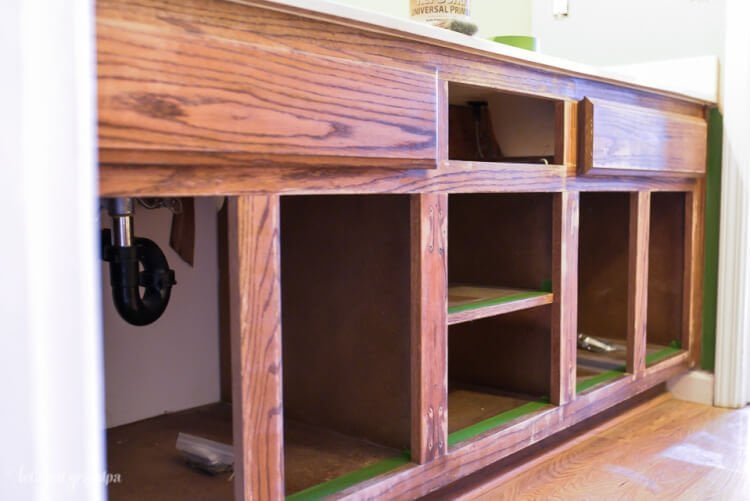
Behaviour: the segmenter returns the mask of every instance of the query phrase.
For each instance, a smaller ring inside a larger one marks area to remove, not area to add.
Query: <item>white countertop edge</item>
[[[713,103],[719,103],[719,60],[718,56],[711,55],[667,60],[654,61],[632,64],[607,67],[606,70],[622,75],[626,75],[633,79],[637,79],[650,87],[657,88],[671,88],[681,86],[694,95],[702,95],[704,100]]]
[[[656,86],[654,81],[642,75],[597,67],[498,43],[477,37],[473,37],[412,20],[388,15],[326,0],[228,0],[236,3],[269,7],[277,3],[281,11],[286,7],[301,11],[313,18],[316,13],[341,19],[343,24],[348,20],[394,31],[400,31],[407,35],[422,37],[453,45],[460,46],[502,56],[519,63],[528,63],[571,74],[603,81],[622,84],[660,93],[665,93],[713,104],[717,102],[717,89],[698,89],[684,86],[676,82],[668,82],[660,81]]]

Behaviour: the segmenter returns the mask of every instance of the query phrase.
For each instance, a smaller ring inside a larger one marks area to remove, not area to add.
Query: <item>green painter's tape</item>
[[[666,359],[683,352],[680,348],[673,348],[665,348],[657,352],[652,353],[646,356],[646,365],[652,365]]]
[[[482,421],[470,426],[449,434],[448,439],[448,445],[451,446],[479,435],[487,431],[509,422],[517,418],[537,411],[543,409],[550,405],[548,399],[539,399],[541,400],[529,402],[523,405]]]
[[[708,115],[708,134],[707,173],[705,179],[706,198],[705,203],[704,270],[703,301],[703,326],[701,352],[701,368],[710,371],[714,371],[715,357],[717,303],[720,205],[722,158],[723,123],[721,114],[717,108],[712,108]]]
[[[576,386],[576,392],[579,393],[586,391],[600,384],[614,380],[626,374],[626,366],[620,366],[608,371],[604,372],[580,382]],[[679,347],[668,347],[646,356],[646,365],[652,365],[666,359],[683,352]]]
[[[314,486],[290,495],[286,496],[286,500],[301,501],[309,501],[318,500],[341,491],[351,486],[370,479],[387,472],[410,463],[410,455],[404,452],[404,455],[388,459],[383,460],[367,467],[344,475],[337,478]]]
[[[403,455],[381,461],[364,468],[287,496],[286,499],[292,501],[308,501],[317,500],[341,491],[349,487],[373,478],[410,463],[410,451],[405,451]],[[452,433],[448,437],[448,445],[452,446],[469,439],[521,417],[549,407],[549,399],[543,398],[525,404]],[[577,384],[576,389],[579,393],[600,384],[615,379],[624,375],[625,367],[605,372]],[[646,356],[646,364],[653,364],[680,353],[684,351],[676,348],[666,348]]]
[[[600,384],[614,380],[625,375],[625,367],[623,367],[601,373],[597,375],[580,382],[576,386],[576,392],[579,393],[586,391]]]
[[[519,300],[543,296],[548,294],[548,292],[538,291],[531,291],[529,292],[524,292],[496,298],[493,298],[477,302],[454,306],[448,308],[448,314],[455,313],[482,308],[485,307],[503,304]]]

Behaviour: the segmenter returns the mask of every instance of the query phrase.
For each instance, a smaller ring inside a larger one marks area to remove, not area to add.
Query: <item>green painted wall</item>
[[[723,122],[721,114],[717,108],[713,108],[709,111],[708,120],[709,129],[706,186],[704,268],[703,312],[703,328],[701,358],[701,369],[713,371],[715,360],[717,302],[718,270],[720,205],[722,155]]]

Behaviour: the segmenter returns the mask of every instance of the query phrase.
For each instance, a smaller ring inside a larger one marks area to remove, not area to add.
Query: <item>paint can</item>
[[[470,16],[470,0],[410,0],[410,12],[411,18],[437,26],[461,32],[472,36],[477,30]]]

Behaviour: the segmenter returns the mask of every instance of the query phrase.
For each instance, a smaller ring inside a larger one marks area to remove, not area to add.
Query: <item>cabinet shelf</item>
[[[578,394],[625,376],[626,372],[626,362],[627,350],[623,340],[599,338],[617,347],[616,351],[605,353],[591,352],[581,349],[577,349],[577,383],[576,388]],[[685,352],[679,348],[653,344],[648,344],[646,348],[646,364],[650,365],[658,363]]]
[[[548,304],[553,303],[553,296],[552,292],[514,288],[495,287],[464,285],[455,285],[448,288],[448,324],[450,325],[479,319]]]
[[[219,403],[159,416],[108,430],[108,463],[129,481],[110,485],[109,498],[117,501],[143,497],[165,499],[169,498],[229,500],[233,498],[233,484],[228,481],[230,474],[206,475],[186,465],[174,444],[179,432],[190,433],[228,444],[232,444],[232,426],[231,405]],[[409,464],[411,460],[401,451],[294,421],[287,420],[284,431],[285,449],[284,455],[287,499],[318,499],[389,471]]]
[[[461,160],[447,160],[441,165],[446,168],[457,169],[478,169],[483,168],[498,171],[504,170],[509,171],[520,171],[523,175],[532,177],[536,175],[547,174],[563,175],[567,173],[568,169],[565,165],[554,163],[546,163],[540,159],[534,163],[529,159],[522,161],[518,159],[508,159],[503,161]]]
[[[285,463],[287,499],[294,500],[319,499],[345,489],[356,484],[410,463],[410,459],[402,451],[295,421],[289,419],[285,425],[284,435],[285,443]]]
[[[550,406],[548,399],[522,395],[504,394],[490,388],[480,388],[453,384],[448,393],[450,412],[448,418],[448,446],[453,446],[522,417],[538,412]]]

